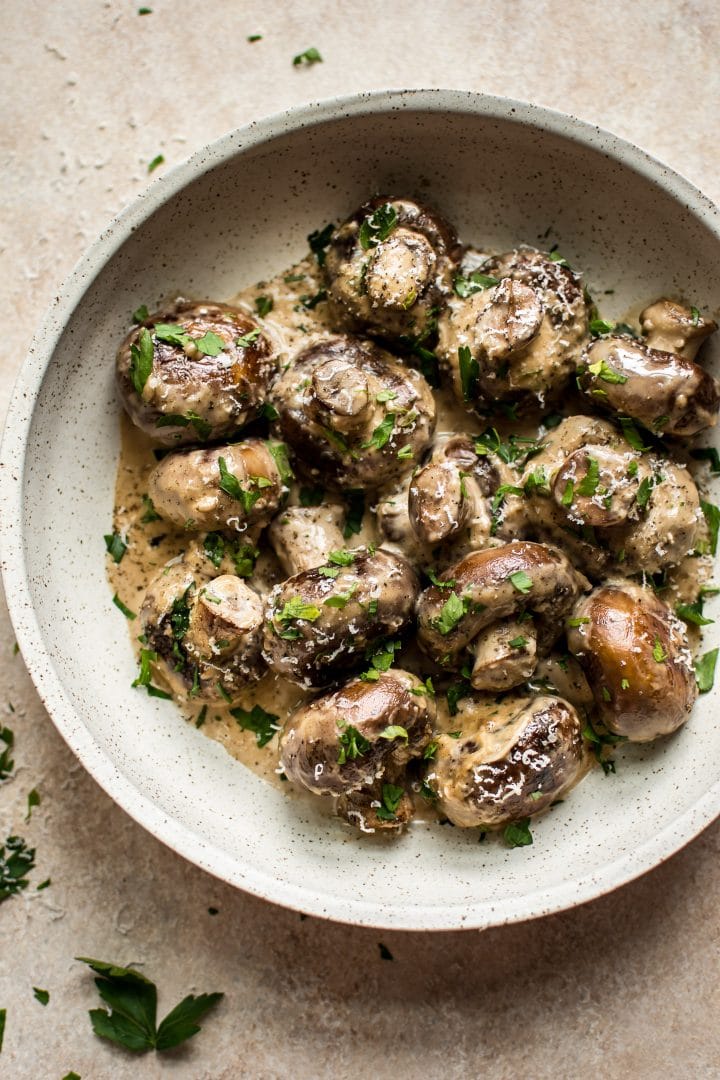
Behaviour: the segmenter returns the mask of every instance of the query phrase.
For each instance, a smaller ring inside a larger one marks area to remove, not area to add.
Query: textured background
[[[16,776],[0,788],[0,832],[18,831],[38,847],[34,883],[50,875],[53,886],[0,905],[0,1005],[9,1011],[0,1075],[60,1080],[71,1068],[85,1080],[101,1078],[372,1077],[720,1077],[718,909],[720,826],[716,824],[669,863],[615,894],[563,915],[498,930],[434,935],[377,933],[305,919],[223,886],[165,849],[121,812],[75,762],[42,708],[14,646],[5,611],[0,615],[0,720],[16,730]],[[239,0],[147,0],[154,13],[140,18],[133,2],[1,0],[0,79],[3,210],[0,220],[2,318],[0,416],[7,407],[12,381],[43,311],[77,258],[106,222],[147,183],[147,163],[160,152],[170,165],[233,126],[301,101],[378,87],[452,86],[515,96],[570,112],[635,140],[720,200],[716,142],[720,9],[714,3],[518,0],[473,5],[466,0],[262,3]],[[224,990],[227,996],[196,1039],[171,1055],[138,1059],[93,1037],[85,1011],[98,1001],[90,978],[73,957],[78,952],[140,965],[159,983],[161,1013],[190,991]],[[314,44],[326,61],[307,70],[293,70],[291,57]],[[37,786],[43,801],[25,825],[27,792]],[[33,999],[32,985],[51,991],[46,1009]],[[395,962],[380,960],[380,939],[391,949]],[[246,44],[251,33],[263,33],[263,42]]]

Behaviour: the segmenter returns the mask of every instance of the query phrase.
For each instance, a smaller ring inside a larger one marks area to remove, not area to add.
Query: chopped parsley
[[[116,592],[111,600],[128,620],[133,620],[137,617],[135,612],[134,612],[122,602]]]
[[[432,625],[440,634],[445,635],[449,634],[457,625],[469,609],[470,601],[466,598],[462,598],[453,592],[444,603],[439,616],[433,620]]]
[[[521,570],[508,575],[507,578],[515,589],[522,594],[525,595],[529,593],[533,586],[532,580],[525,571]]]
[[[335,551],[331,551],[326,558],[328,562],[338,566],[346,567],[352,565],[355,560],[355,556],[353,553],[346,550],[339,550]]]
[[[322,486],[306,487],[300,487],[299,496],[299,502],[302,507],[317,507],[322,505],[325,495],[325,490]]]
[[[635,450],[641,452],[647,451],[651,448],[645,444],[635,424],[631,418],[627,417],[619,417],[618,420],[621,427],[623,436],[630,446]]]
[[[263,39],[263,35],[259,34],[251,34],[246,37],[246,41],[249,43],[255,43]]]
[[[572,505],[574,498],[574,482],[568,479],[561,500],[561,506],[568,507]]]
[[[710,691],[714,684],[714,678],[718,653],[717,648],[706,653],[695,661],[694,665],[698,689],[700,693],[705,693]]]
[[[7,836],[4,844],[0,846],[0,903],[27,888],[29,882],[26,875],[35,868],[35,849],[28,848],[24,840],[16,835]]]
[[[357,534],[361,531],[365,508],[365,498],[363,490],[350,490],[345,495],[347,507],[343,536],[346,540],[352,535]]]
[[[654,640],[653,651],[653,659],[659,663],[663,663],[667,660],[669,655],[665,650],[658,636],[656,636]]]
[[[323,601],[324,605],[333,608],[344,609],[357,590],[358,586],[357,583],[353,583],[347,592],[343,593],[337,593],[330,596]]]
[[[390,440],[394,430],[396,417],[395,412],[388,412],[382,421],[373,431],[370,439],[362,443],[362,449],[382,449]]]
[[[412,688],[410,693],[416,696],[424,696],[435,697],[435,691],[431,676],[427,677],[425,681],[422,685]]]
[[[714,504],[701,500],[700,504],[706,521],[709,533],[709,542],[704,543],[708,545],[710,554],[715,555],[717,550],[718,532],[720,525],[720,509]],[[708,553],[703,551],[702,553]]]
[[[104,535],[104,539],[107,551],[110,555],[115,563],[119,565],[127,550],[127,544],[118,533]]]
[[[456,294],[461,298],[466,298],[486,289],[496,286],[500,283],[500,279],[490,275],[484,274],[479,271],[473,271],[466,277],[459,275],[454,279],[454,289]]]
[[[184,414],[166,414],[159,417],[155,424],[156,427],[185,427],[192,425],[201,441],[206,441],[212,433],[212,425],[206,420],[194,411],[190,410]]]
[[[475,386],[480,372],[479,365],[476,359],[473,358],[469,347],[465,346],[460,346],[458,352],[459,370],[463,400],[468,403],[474,395]]]
[[[428,577],[432,584],[439,588],[454,588],[455,584],[455,579],[440,580],[431,568],[425,571],[427,577]]]
[[[690,455],[693,459],[707,461],[713,474],[720,474],[720,456],[716,447],[704,447],[691,450]]]
[[[324,60],[316,47],[310,47],[299,54],[295,55],[292,62],[294,66],[311,66]]]
[[[351,760],[354,760],[364,755],[369,749],[371,744],[362,734],[357,728],[352,725],[345,725],[338,736],[338,763],[342,765]]]
[[[246,514],[250,512],[261,496],[261,490],[272,486],[272,481],[266,477],[258,476],[252,476],[248,478],[249,487],[246,489],[242,487],[236,475],[228,470],[224,457],[218,457],[218,468],[220,476],[219,488],[232,498],[241,503]]]
[[[132,313],[132,321],[138,324],[142,324],[149,319],[149,311],[146,305],[143,304]]]
[[[294,478],[294,473],[290,465],[287,448],[285,444],[281,442],[275,442],[269,441],[266,445],[269,452],[274,461],[277,468],[283,485],[289,485]],[[262,488],[269,485],[264,484],[261,482],[257,485]],[[266,478],[254,478],[261,481]]]
[[[408,742],[409,736],[406,728],[400,725],[390,725],[380,732],[378,737],[386,740],[391,741],[397,738],[403,739],[406,742]]]
[[[582,625],[589,624],[590,620],[589,617],[575,617],[567,620],[567,626],[570,628],[576,628]]]
[[[165,162],[164,154],[158,154],[150,161],[147,167],[148,174],[152,173],[153,171]]]
[[[7,779],[12,773],[14,766],[12,755],[14,744],[14,734],[12,730],[3,726],[0,729],[0,742],[4,743],[4,748],[0,754],[0,781]]]
[[[138,675],[131,685],[134,687],[145,687],[149,695],[165,699],[170,699],[171,695],[156,687],[152,683],[152,664],[158,660],[158,655],[156,651],[142,647],[140,653],[140,666]]]
[[[623,384],[628,381],[628,377],[615,370],[603,359],[596,363],[589,365],[588,370],[591,374],[610,384]]]
[[[505,828],[503,832],[503,836],[507,845],[511,848],[533,845],[533,838],[529,827],[530,821],[529,817],[521,820],[509,823]]]
[[[50,995],[48,991],[44,989],[33,987],[33,994],[36,1000],[45,1007],[49,1003]]]
[[[265,711],[261,706],[255,704],[249,712],[239,707],[230,709],[230,713],[242,729],[255,733],[257,745],[260,749],[265,746],[279,729],[278,716]]]
[[[297,596],[285,602],[283,607],[275,616],[275,620],[285,627],[290,623],[298,620],[302,621],[313,622],[319,618],[321,613],[320,608],[312,604],[307,604],[301,597]],[[292,638],[296,637],[299,632],[286,630],[285,635],[292,633]]]
[[[307,238],[310,249],[316,260],[319,266],[323,266],[326,258],[326,248],[329,246],[335,227],[334,223],[329,223],[321,229],[313,231]]]
[[[236,341],[236,346],[242,348],[246,348],[253,344],[259,337],[261,333],[260,328],[256,327],[240,337]]]
[[[491,521],[490,536],[496,535],[497,529],[502,519],[502,510],[507,494],[513,494],[519,496],[524,496],[524,489],[514,485],[506,484],[502,484],[496,491],[491,502]]]
[[[129,373],[132,384],[137,394],[142,395],[146,383],[152,371],[153,366],[154,348],[152,338],[147,328],[141,327],[136,342],[130,346],[130,358]]]
[[[268,296],[259,296],[255,298],[255,307],[259,317],[265,317],[273,310],[274,304],[273,298]]]
[[[691,309],[691,318],[693,326],[698,326],[700,321],[700,312],[698,308],[692,305]]]
[[[155,325],[153,332],[156,339],[164,343],[184,348],[193,340],[183,326],[178,324],[171,324],[159,323]]]
[[[156,511],[152,500],[146,493],[142,497],[144,512],[139,521],[143,524],[150,523],[161,519],[161,517]]]
[[[698,626],[709,625],[715,621],[706,617],[703,613],[704,597],[701,595],[693,604],[678,604],[675,609],[675,614],[684,621]]]
[[[514,649],[524,649],[528,643],[528,639],[523,636],[518,636],[510,640],[509,646]]]
[[[401,460],[409,460],[413,458],[413,451],[411,445],[406,445],[398,451],[396,456]]]
[[[391,784],[382,784],[382,805],[376,811],[377,817],[383,820],[391,821],[396,819],[398,807],[404,794],[404,789]]]
[[[394,207],[389,202],[380,206],[364,219],[359,230],[358,237],[361,248],[365,250],[375,247],[386,240],[397,226],[398,216]]]
[[[366,658],[370,663],[370,669],[361,675],[362,681],[377,681],[382,673],[387,672],[394,662],[395,654],[401,647],[400,641],[387,641],[366,650]]]
[[[134,1052],[142,1052],[152,1049],[159,1051],[169,1050],[200,1032],[199,1020],[223,997],[222,993],[187,995],[157,1026],[157,989],[155,984],[137,970],[86,957],[76,957],[81,962],[87,964],[96,975],[95,983],[101,998],[110,1008],[109,1012],[103,1008],[94,1009],[89,1012],[94,1034]]]
[[[541,440],[537,440],[513,434],[510,435],[507,442],[503,442],[496,428],[490,428],[478,437],[475,443],[475,451],[478,456],[486,456],[492,452],[507,464],[512,464],[518,467],[525,463],[528,459],[541,451],[545,445]]]
[[[193,341],[196,349],[204,355],[214,357],[219,355],[226,347],[226,343],[223,338],[211,331],[207,331],[203,336]]]
[[[327,299],[327,291],[324,289],[320,289],[316,294],[312,295],[305,294],[300,296],[299,299],[302,307],[308,310],[313,310],[320,303]]]
[[[577,494],[586,497],[590,497],[594,496],[598,486],[600,477],[598,460],[588,455],[587,458],[587,470],[585,475],[577,486]]]

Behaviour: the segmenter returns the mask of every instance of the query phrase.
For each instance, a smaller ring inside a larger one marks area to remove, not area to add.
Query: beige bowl
[[[375,190],[415,194],[437,204],[465,237],[497,250],[516,244],[557,242],[570,263],[583,269],[593,292],[612,289],[602,308],[610,318],[664,293],[680,294],[712,313],[720,302],[720,225],[717,209],[686,181],[626,142],[574,119],[517,102],[456,91],[409,91],[367,95],[303,107],[230,133],[156,181],[103,233],[60,291],[21,371],[7,422],[0,467],[2,551],[9,606],[24,658],[53,720],[81,761],[112,797],[155,836],[198,865],[247,891],[316,915],[383,927],[425,929],[480,927],[541,915],[591,899],[651,868],[691,839],[720,812],[720,731],[715,721],[717,693],[701,697],[688,723],[675,737],[619,754],[617,775],[605,778],[598,769],[535,829],[535,845],[512,851],[493,841],[478,845],[476,832],[420,825],[394,844],[352,835],[318,808],[284,797],[229,757],[222,748],[182,721],[174,705],[131,691],[135,668],[125,625],[110,600],[102,535],[110,526],[118,445],[118,405],[113,382],[113,355],[133,309],[177,293],[223,298],[303,255],[308,232],[343,215]],[[718,640],[711,626],[706,648]]]

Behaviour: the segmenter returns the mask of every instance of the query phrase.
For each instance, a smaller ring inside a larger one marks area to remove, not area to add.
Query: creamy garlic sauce
[[[126,539],[127,551],[118,565],[108,559],[111,588],[131,611],[138,613],[149,583],[169,560],[176,559],[198,547],[197,537],[163,520],[148,520],[147,479],[155,464],[154,443],[121,413],[121,447],[115,493],[114,530]],[[310,256],[274,277],[246,288],[227,300],[257,318],[256,297],[272,297],[273,309],[261,322],[281,344],[281,363],[315,334],[342,330],[346,324],[342,312],[321,299],[316,306],[305,306],[324,288],[314,258]],[[178,706],[188,722],[198,723],[202,715],[201,730],[262,779],[288,794],[318,803],[317,798],[284,781],[278,765],[278,736],[259,749],[254,732],[242,730],[226,705],[208,703],[205,712],[196,702]],[[528,437],[537,437],[537,424],[527,420],[482,419],[459,404],[449,388],[434,390],[437,413],[436,433],[480,433],[491,425],[504,437],[512,433]],[[239,705],[249,711],[256,704],[278,717],[278,727],[298,704],[312,696],[288,681],[269,673],[242,695]],[[689,558],[667,574],[668,588],[659,595],[669,603],[692,602],[697,596],[700,585],[712,575],[712,559]],[[249,584],[263,594],[284,577],[267,542]],[[361,532],[346,540],[349,548],[379,541],[369,498]],[[460,726],[463,713],[451,717],[443,694],[436,697],[438,732],[451,732]],[[414,644],[404,650],[400,665],[425,679],[429,665]],[[432,804],[416,794],[415,822],[439,820]],[[564,409],[566,416],[587,411],[583,398],[575,393],[568,395]],[[488,718],[498,713],[496,694],[475,695],[477,716],[481,696],[486,697]],[[134,651],[139,655],[138,620],[127,620]],[[691,646],[697,648],[701,636],[696,627],[688,627]],[[299,505],[299,484],[293,486],[288,505]],[[702,487],[702,470],[694,469],[698,486]],[[343,502],[328,492],[325,503]],[[320,800],[331,810],[333,799]]]

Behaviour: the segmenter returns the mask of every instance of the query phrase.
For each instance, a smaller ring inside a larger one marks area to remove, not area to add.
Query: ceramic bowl
[[[663,294],[681,294],[709,313],[720,305],[720,223],[717,209],[682,178],[623,140],[571,118],[522,103],[463,92],[409,91],[366,95],[303,107],[230,133],[158,179],[107,228],[61,289],[21,371],[8,417],[0,473],[4,574],[11,614],[23,655],[43,701],[70,747],[112,798],[154,835],[199,866],[247,891],[318,916],[389,928],[437,929],[484,926],[542,915],[591,899],[648,870],[695,836],[720,810],[720,735],[717,693],[701,696],[687,725],[673,738],[618,754],[618,774],[604,778],[599,768],[536,828],[534,846],[512,850],[457,828],[419,825],[393,844],[353,835],[317,806],[287,798],[251,773],[182,718],[174,706],[130,689],[136,669],[125,624],[111,603],[102,534],[110,529],[119,440],[112,358],[133,309],[176,293],[223,298],[303,256],[309,231],[341,217],[376,190],[416,194],[438,205],[465,237],[499,251],[519,242],[555,244],[603,297],[602,314],[612,317]],[[706,648],[717,643],[716,627],[709,627]]]

